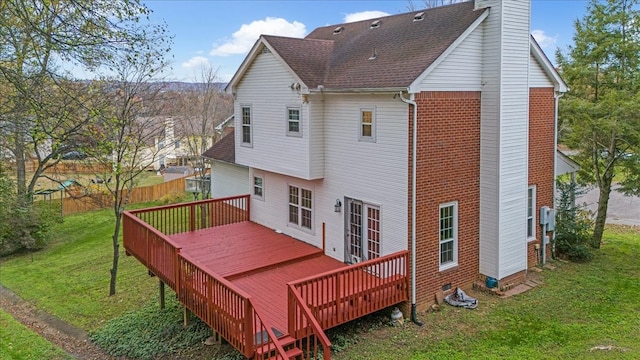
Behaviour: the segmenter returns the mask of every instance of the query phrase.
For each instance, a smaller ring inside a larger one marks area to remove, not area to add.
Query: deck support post
[[[185,306],[184,305],[183,318],[183,326],[186,327],[189,325],[189,311],[187,307]]]
[[[159,278],[159,299],[160,309],[164,309],[165,307],[165,283],[161,280]]]

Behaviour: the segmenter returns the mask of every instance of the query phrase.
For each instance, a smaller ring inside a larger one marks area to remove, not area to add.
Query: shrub
[[[556,255],[564,255],[570,260],[576,262],[585,262],[591,260],[593,255],[591,249],[588,245],[591,237],[592,225],[591,216],[590,212],[585,209],[583,205],[575,205],[575,197],[585,192],[574,182],[566,182],[559,180],[557,182],[558,197],[556,205],[556,228],[555,247]]]
[[[40,202],[32,203],[24,199],[20,199],[15,192],[15,184],[6,176],[0,167],[0,256],[4,256],[25,250],[30,251],[41,249],[46,246],[49,241],[51,226],[55,223],[60,220],[59,209],[54,209],[45,202]]]
[[[189,326],[183,327],[182,311],[178,302],[174,299],[168,300],[165,309],[159,309],[157,303],[151,303],[136,311],[128,313],[121,317],[111,320],[91,335],[93,341],[110,355],[117,357],[124,357],[136,359],[153,359],[171,354],[177,351],[202,342],[211,335],[211,330],[206,324],[196,318],[190,322]]]

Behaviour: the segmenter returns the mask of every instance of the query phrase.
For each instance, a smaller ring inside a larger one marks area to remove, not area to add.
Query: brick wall
[[[541,244],[541,228],[539,224],[539,209],[543,206],[553,207],[553,191],[555,151],[554,144],[554,123],[555,113],[554,88],[530,88],[529,121],[529,154],[528,179],[530,185],[536,185],[536,240],[528,242],[528,268],[536,265],[538,259],[535,244]],[[552,251],[549,246],[546,253],[549,258]]]
[[[416,96],[418,111],[417,202],[417,261],[416,272],[417,306],[420,311],[433,302],[435,293],[446,284],[451,284],[451,288],[460,287],[468,288],[477,277],[479,272],[479,173],[480,155],[479,151],[480,139],[480,92],[422,92]],[[439,272],[439,204],[458,200],[458,267]],[[410,234],[411,209],[409,207],[408,214]]]

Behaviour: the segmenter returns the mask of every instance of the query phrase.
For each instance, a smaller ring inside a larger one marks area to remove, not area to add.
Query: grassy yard
[[[35,360],[44,359],[58,360],[67,359],[71,359],[64,352],[15,320],[7,313],[0,311],[0,340],[0,358],[4,359],[27,360],[31,359]],[[8,341],[3,340],[8,338]]]
[[[604,245],[591,262],[586,264],[555,262],[556,270],[546,270],[541,274],[544,284],[525,293],[505,300],[477,292],[470,294],[479,299],[480,305],[475,311],[444,306],[440,312],[421,314],[419,319],[425,323],[423,329],[410,324],[397,328],[379,327],[367,325],[356,334],[349,334],[349,328],[333,342],[343,350],[336,354],[335,359],[520,359],[640,359],[640,261],[640,230],[622,227],[608,226]],[[610,350],[600,350],[596,347],[610,347]]]
[[[65,217],[64,223],[57,225],[54,230],[55,238],[47,249],[34,253],[3,260],[0,264],[2,274],[0,282],[5,286],[40,308],[77,326],[88,331],[96,329],[105,321],[121,315],[130,310],[137,309],[157,294],[157,279],[148,277],[146,268],[133,257],[126,257],[121,247],[121,253],[117,286],[118,292],[115,296],[108,297],[109,282],[112,254],[111,234],[113,230],[113,216],[109,209]]]
[[[594,359],[640,359],[640,238],[640,229],[608,225],[604,244],[590,263],[582,264],[555,262],[556,270],[545,270],[540,275],[544,284],[523,294],[505,300],[478,292],[469,293],[481,301],[477,310],[469,310],[443,306],[440,312],[418,314],[425,325],[421,328],[409,323],[399,327],[389,327],[385,315],[357,321],[330,331],[335,359],[554,359],[571,358]],[[139,325],[148,328],[162,328],[170,316],[180,323],[182,314],[179,306],[168,307],[174,314],[161,314],[154,302],[157,295],[157,279],[148,277],[147,270],[132,257],[121,257],[117,296],[108,297],[109,270],[111,265],[111,246],[112,216],[108,209],[85,214],[69,216],[55,228],[56,239],[46,251],[0,260],[1,283],[42,309],[88,331],[107,329],[103,336],[123,337],[112,328],[132,329]],[[221,354],[219,350],[200,346],[186,350],[189,359],[234,358],[233,353]],[[0,332],[0,359],[7,350],[6,333]],[[11,330],[10,343],[18,345],[22,336]],[[2,329],[7,320],[2,314]],[[599,345],[611,350],[598,350]],[[131,347],[143,340],[137,339]],[[162,316],[152,315],[155,310]]]

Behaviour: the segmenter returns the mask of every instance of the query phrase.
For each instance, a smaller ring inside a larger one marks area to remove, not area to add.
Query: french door
[[[381,250],[381,235],[380,226],[381,222],[379,206],[372,205],[359,200],[346,198],[346,223],[345,236],[346,262],[353,263],[359,262],[379,257]]]

